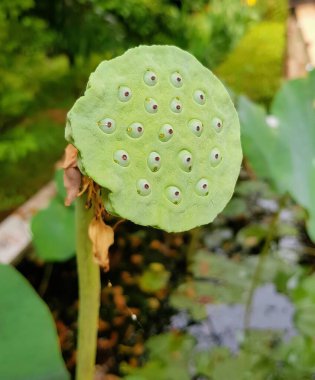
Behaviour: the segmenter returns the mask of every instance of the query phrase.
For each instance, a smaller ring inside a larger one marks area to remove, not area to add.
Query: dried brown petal
[[[114,232],[112,228],[104,223],[102,219],[93,218],[90,224],[88,233],[91,241],[92,241],[92,250],[94,257],[95,262],[104,268],[105,272],[109,270],[109,260],[108,253],[109,247],[113,244],[114,240]]]
[[[77,159],[78,151],[72,144],[68,144],[65,150],[65,156],[63,164],[63,168],[66,169],[72,167],[77,167]]]
[[[65,201],[65,206],[70,206],[77,196],[78,196],[81,184],[81,179],[82,175],[77,167],[77,157],[78,151],[72,144],[68,144],[65,150],[65,156],[63,164],[64,172],[64,185],[66,189],[67,195]]]
[[[70,206],[71,204],[75,199],[78,195],[80,191],[81,182],[81,178],[82,176],[78,168],[73,167],[69,167],[64,170],[64,185],[66,189],[67,195],[65,201],[65,206]]]

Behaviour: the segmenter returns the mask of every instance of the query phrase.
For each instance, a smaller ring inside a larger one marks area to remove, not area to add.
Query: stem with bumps
[[[76,200],[76,242],[77,260],[79,284],[79,307],[78,330],[77,361],[76,380],[92,380],[94,377],[95,367],[96,349],[98,325],[100,298],[100,270],[98,265],[93,261],[92,244],[88,235],[88,228],[93,216],[93,209],[87,210],[85,207],[86,196],[84,194]]]

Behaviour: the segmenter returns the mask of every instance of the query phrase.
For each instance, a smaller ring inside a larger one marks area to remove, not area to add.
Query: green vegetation
[[[315,242],[315,205],[313,197],[315,187],[314,166],[315,138],[315,117],[314,100],[315,74],[313,70],[306,78],[293,80],[286,82],[277,93],[270,108],[270,115],[267,114],[264,108],[257,105],[242,97],[238,100],[238,107],[242,128],[242,135],[244,151],[254,170],[260,177],[270,180],[273,185],[279,193],[290,193],[295,200],[308,211],[307,229],[311,239]]]
[[[67,110],[76,98],[82,94],[89,72],[95,69],[101,60],[109,59],[138,44],[169,44],[176,45],[191,52],[204,64],[213,69],[231,52],[248,29],[263,19],[275,19],[283,21],[286,0],[282,0],[276,8],[272,1],[262,2],[249,6],[245,1],[235,0],[212,0],[184,1],[162,0],[154,1],[146,0],[106,1],[76,0],[69,2],[62,0],[46,2],[35,0],[1,1],[0,10],[0,72],[2,80],[0,86],[0,163],[5,169],[0,181],[0,212],[5,213],[19,205],[46,182],[56,159],[60,157],[62,148],[59,137],[51,138],[49,147],[43,155],[40,142],[37,137],[37,118],[41,119],[44,132],[47,136],[52,122],[48,110]],[[27,182],[28,170],[20,172],[21,162],[28,162],[36,171],[32,173],[33,183]],[[64,119],[58,118],[61,132]],[[12,191],[6,190],[9,182],[12,186]]]
[[[53,319],[46,305],[38,296],[34,290],[17,270],[7,265],[0,264],[0,295],[1,325],[2,332],[0,352],[0,377],[4,379],[9,379],[22,380],[27,378],[34,379],[68,380],[69,376],[62,360],[58,345],[56,330]]]
[[[37,115],[27,121],[27,119],[18,126],[14,128],[2,133],[4,140],[0,142],[0,149],[2,174],[0,180],[0,212],[11,209],[24,202],[27,198],[31,196],[42,186],[50,180],[54,172],[54,166],[56,161],[60,159],[65,146],[64,137],[64,126],[63,120],[65,113],[58,110],[54,111],[52,110]]]
[[[219,67],[215,71],[218,76],[235,92],[248,95],[253,100],[267,104],[270,102],[275,92],[280,86],[284,68],[285,38],[285,24],[277,22],[264,22],[255,26],[244,36],[235,49]]]
[[[0,3],[0,164],[0,215],[5,216],[52,178],[56,161],[61,158],[65,146],[64,133],[66,113],[75,99],[83,94],[89,73],[103,60],[111,59],[131,47],[141,44],[171,44],[190,51],[232,89],[241,124],[244,164],[234,196],[228,206],[212,224],[186,233],[169,234],[152,228],[143,228],[128,222],[116,225],[117,218],[106,216],[109,225],[115,228],[116,240],[110,250],[111,272],[101,274],[101,299],[97,345],[97,362],[99,375],[129,380],[173,379],[234,380],[308,380],[314,377],[315,296],[314,257],[314,159],[315,155],[314,70],[304,79],[286,81],[282,78],[285,61],[285,25],[288,12],[287,1],[259,0],[125,0],[75,0],[71,1],[5,0]],[[76,363],[78,299],[74,241],[74,207],[65,209],[63,205],[62,172],[56,174],[58,193],[47,208],[34,217],[32,224],[33,247],[17,268],[28,278],[26,282],[14,268],[0,266],[0,324],[5,332],[0,359],[0,378],[61,380],[74,376]],[[286,299],[292,307],[291,329],[299,335],[290,337],[281,330],[263,329],[259,332],[250,325],[251,311],[255,312],[255,291],[270,284],[278,296]],[[242,308],[245,315],[236,334],[237,351],[227,348],[221,335],[211,331],[212,308]],[[193,329],[210,325],[209,337],[216,343],[210,347],[203,344],[204,329],[198,337]],[[42,296],[52,312],[53,320],[38,295]],[[58,337],[65,365],[62,361],[58,346]]]

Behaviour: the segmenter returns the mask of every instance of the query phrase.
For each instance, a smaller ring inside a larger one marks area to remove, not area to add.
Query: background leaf
[[[266,111],[243,97],[239,99],[238,106],[242,129],[243,139],[242,141],[245,155],[249,160],[255,172],[260,176],[270,179],[280,193],[289,192],[295,200],[307,210],[309,214],[307,226],[310,237],[315,241],[315,204],[314,200],[315,184],[315,69],[307,78],[292,80],[285,83],[276,95],[271,107],[272,116],[267,117]]]
[[[0,378],[7,380],[68,380],[69,376],[62,361],[58,345],[58,340],[53,320],[47,307],[24,278],[12,267],[0,264]]]
[[[32,220],[31,226],[33,237],[33,242],[37,255],[42,259],[46,261],[64,261],[74,256],[75,252],[75,236],[74,213],[74,207],[65,207],[63,203],[65,192],[62,182],[63,171],[57,171],[56,176],[57,196],[53,199],[48,207],[34,216]]]

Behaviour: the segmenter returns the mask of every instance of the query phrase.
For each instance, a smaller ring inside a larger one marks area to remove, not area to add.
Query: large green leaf
[[[33,237],[33,243],[37,255],[44,260],[49,261],[64,261],[75,255],[75,237],[74,214],[74,207],[65,207],[63,203],[65,192],[62,182],[62,171],[58,171],[56,175],[57,196],[53,199],[47,208],[41,211],[33,217],[31,225]]]
[[[68,380],[69,376],[62,361],[58,345],[58,340],[53,320],[47,307],[24,278],[12,267],[4,265],[0,265],[0,379],[7,380]]]
[[[280,193],[289,192],[295,200],[309,212],[309,218],[307,222],[307,228],[310,236],[315,242],[315,203],[314,199],[315,189],[315,69],[307,78],[292,80],[285,83],[276,95],[271,107],[272,116],[268,118],[265,110],[243,97],[239,99],[238,107],[242,130],[242,141],[245,154],[257,174],[262,177],[269,179]]]

